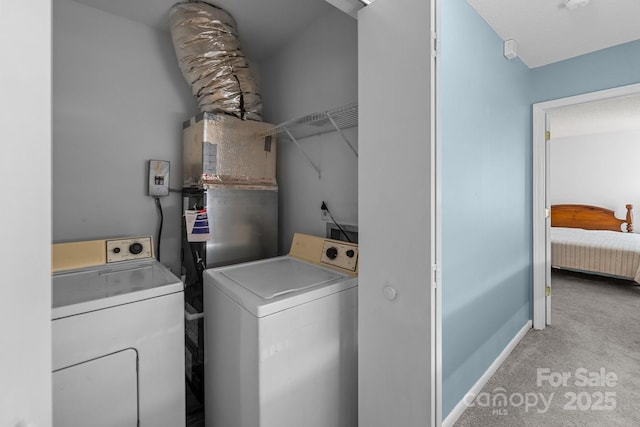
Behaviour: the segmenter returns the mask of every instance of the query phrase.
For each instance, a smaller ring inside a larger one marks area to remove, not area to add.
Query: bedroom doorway
[[[640,96],[640,83],[576,96],[533,104],[533,328],[543,330],[552,320],[550,315],[552,294],[550,277],[551,277],[549,232],[550,221],[550,202],[549,198],[550,168],[549,143],[554,136],[551,127],[551,115],[563,108],[581,105],[605,100],[636,95]]]

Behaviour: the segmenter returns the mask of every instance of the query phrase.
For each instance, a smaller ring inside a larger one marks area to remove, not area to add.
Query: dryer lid
[[[78,270],[73,270],[53,274],[52,279],[52,319],[69,316],[129,303],[182,291],[183,283],[163,265],[155,260],[144,260],[142,261],[132,261]]]
[[[263,300],[270,300],[287,294],[299,292],[325,284],[344,277],[342,274],[301,262],[288,257],[283,257],[269,262],[245,265],[241,267],[230,268],[220,273]]]

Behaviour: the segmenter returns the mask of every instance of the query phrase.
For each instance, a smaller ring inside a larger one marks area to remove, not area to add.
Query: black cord
[[[163,210],[161,204],[160,199],[157,195],[154,198],[156,206],[158,209],[160,219],[157,236],[156,243],[157,241],[156,248],[156,257],[159,262],[160,260],[160,253],[161,239],[163,224]]]
[[[323,200],[322,202],[321,209],[328,212],[329,215],[334,224],[335,224],[345,237],[348,242],[352,243],[351,239],[349,237],[340,225],[335,220],[327,206],[325,202]]]

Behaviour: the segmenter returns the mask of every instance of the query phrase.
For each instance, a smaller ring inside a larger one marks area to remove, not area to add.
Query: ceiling
[[[533,68],[620,44],[640,39],[640,0],[592,0],[585,6],[571,10],[565,7],[565,0],[466,0],[503,40],[514,39],[517,44],[517,55],[528,67]],[[333,7],[330,3],[349,13],[342,4],[353,3],[358,4],[358,0],[211,0],[212,3],[224,9],[232,15],[237,23],[243,49],[250,59],[258,62],[267,57],[323,14]],[[168,32],[168,11],[177,0],[73,0],[80,3]]]
[[[236,22],[243,50],[250,60],[259,62],[271,54],[323,14],[334,7],[323,0],[212,0],[211,3],[225,10],[233,16]],[[74,1],[165,31],[169,31],[168,22],[168,10],[179,0],[74,0]]]
[[[640,0],[592,0],[585,6],[571,10],[565,7],[565,0],[466,0],[475,9],[503,40],[514,39],[517,44],[517,54],[528,67],[534,68],[620,44],[640,39]]]

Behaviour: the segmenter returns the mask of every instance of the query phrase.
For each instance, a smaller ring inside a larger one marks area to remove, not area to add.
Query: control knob
[[[143,249],[143,245],[141,243],[137,242],[136,243],[132,243],[129,247],[129,252],[135,255],[139,254],[141,253]]]
[[[355,253],[355,251],[351,249],[348,249],[346,253],[347,257],[352,258],[354,257]]]
[[[336,247],[331,247],[326,250],[326,256],[330,259],[332,260],[336,259],[338,255],[338,251]]]

